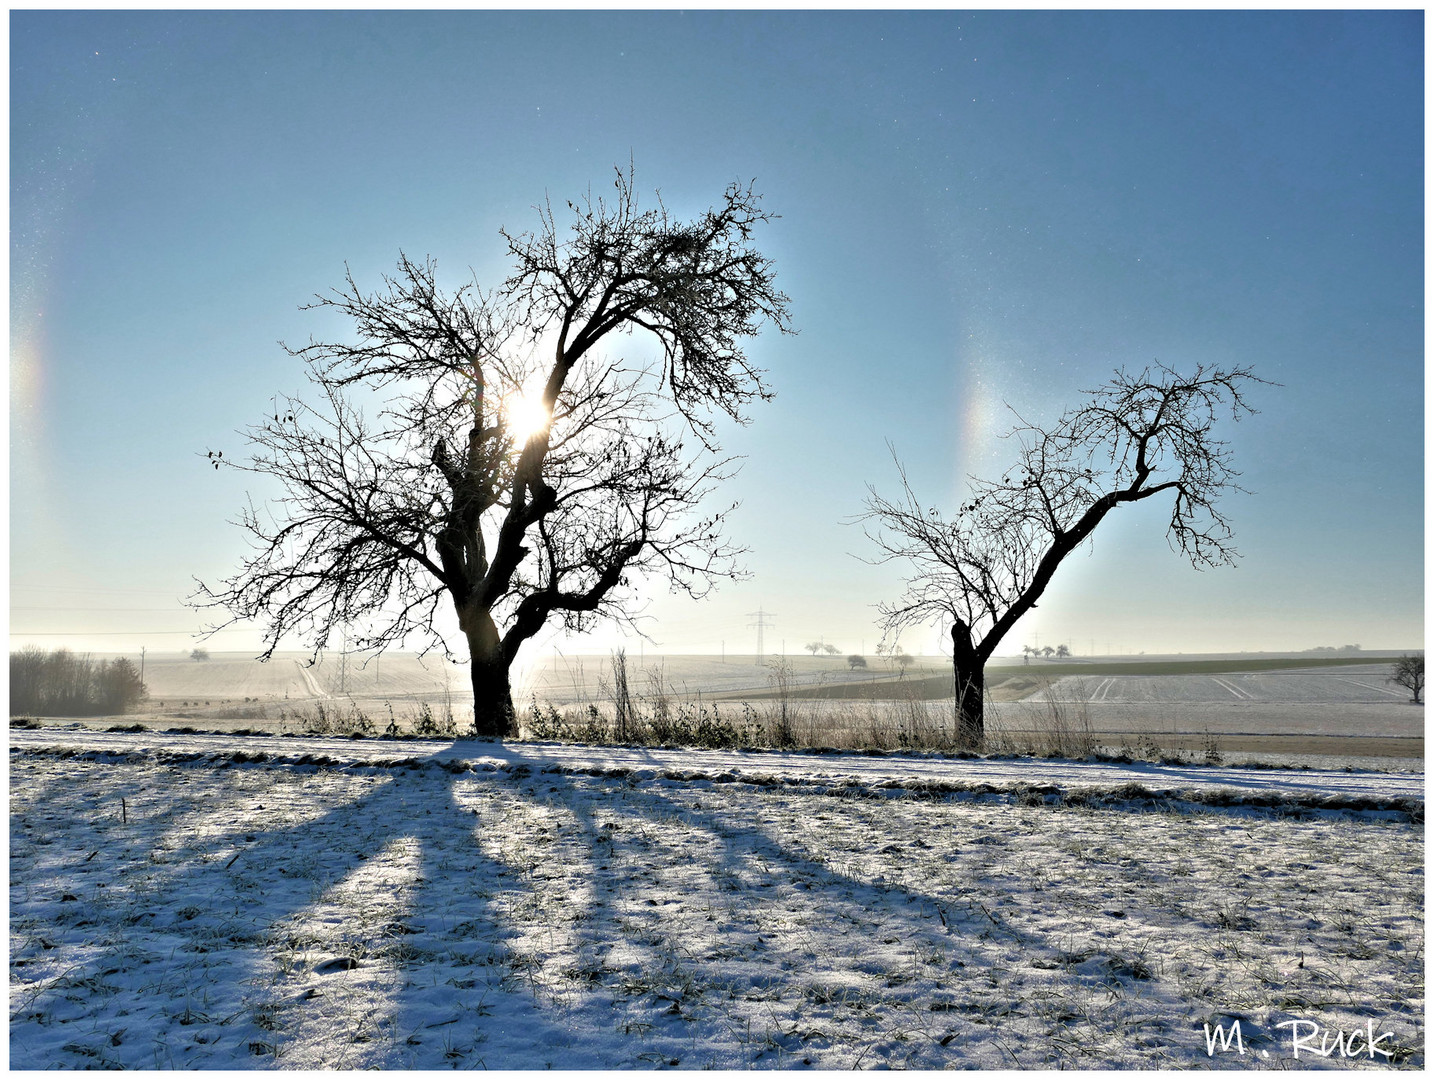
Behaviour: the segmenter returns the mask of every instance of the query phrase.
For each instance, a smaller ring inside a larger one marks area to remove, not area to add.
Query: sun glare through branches
[[[530,439],[547,429],[551,419],[550,415],[540,396],[521,392],[510,395],[503,402],[503,412],[507,428],[517,446],[525,445]]]

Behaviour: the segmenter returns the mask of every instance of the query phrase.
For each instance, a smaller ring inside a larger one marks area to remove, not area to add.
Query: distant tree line
[[[122,714],[137,706],[147,695],[137,667],[129,660],[121,658],[110,661],[95,661],[88,655],[76,655],[64,649],[49,652],[33,646],[10,653],[10,715],[86,716]]]

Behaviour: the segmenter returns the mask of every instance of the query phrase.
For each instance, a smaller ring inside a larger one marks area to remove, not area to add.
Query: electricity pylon
[[[754,626],[757,630],[757,646],[756,665],[761,666],[763,657],[764,647],[763,631],[766,626],[773,625],[769,621],[773,616],[769,613],[765,613],[760,607],[757,613],[748,613],[749,617],[755,618],[756,622],[749,624],[749,628]]]

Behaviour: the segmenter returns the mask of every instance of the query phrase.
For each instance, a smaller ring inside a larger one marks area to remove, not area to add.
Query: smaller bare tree
[[[1115,507],[1161,496],[1172,498],[1168,541],[1198,569],[1233,562],[1232,529],[1216,504],[1221,494],[1238,488],[1227,445],[1211,435],[1219,414],[1228,411],[1232,420],[1253,412],[1243,396],[1248,383],[1259,382],[1247,368],[1199,367],[1187,377],[1160,365],[1132,374],[1122,370],[1047,428],[1023,422],[1011,433],[1020,447],[1016,466],[998,481],[972,479],[970,499],[949,522],[914,493],[898,460],[903,492],[898,502],[886,499],[870,487],[864,519],[877,525],[868,535],[881,552],[875,561],[907,560],[916,568],[902,599],[882,608],[884,633],[892,638],[907,628],[937,621],[950,627],[959,733],[965,743],[980,744],[984,734],[984,667],[999,643],[1043,595],[1061,561],[1082,545]]]
[[[822,642],[809,642],[804,647],[805,650],[810,652],[815,657],[822,648]]]
[[[1424,687],[1424,655],[1420,653],[1399,657],[1395,662],[1388,680],[1409,690],[1413,694],[1412,701],[1416,704],[1422,704],[1422,695]]]
[[[829,643],[824,643],[822,648],[826,655],[832,657],[840,656],[840,649],[834,645]]]

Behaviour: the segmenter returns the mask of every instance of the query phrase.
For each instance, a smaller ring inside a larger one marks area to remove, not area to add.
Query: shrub
[[[553,706],[548,705],[545,711],[533,697],[530,705],[525,726],[528,738],[543,740],[562,740],[566,734],[566,725],[563,718]]]
[[[451,737],[456,734],[456,725],[451,710],[446,710],[441,718],[435,715],[427,702],[420,702],[418,713],[412,724],[413,733],[422,737]]]

